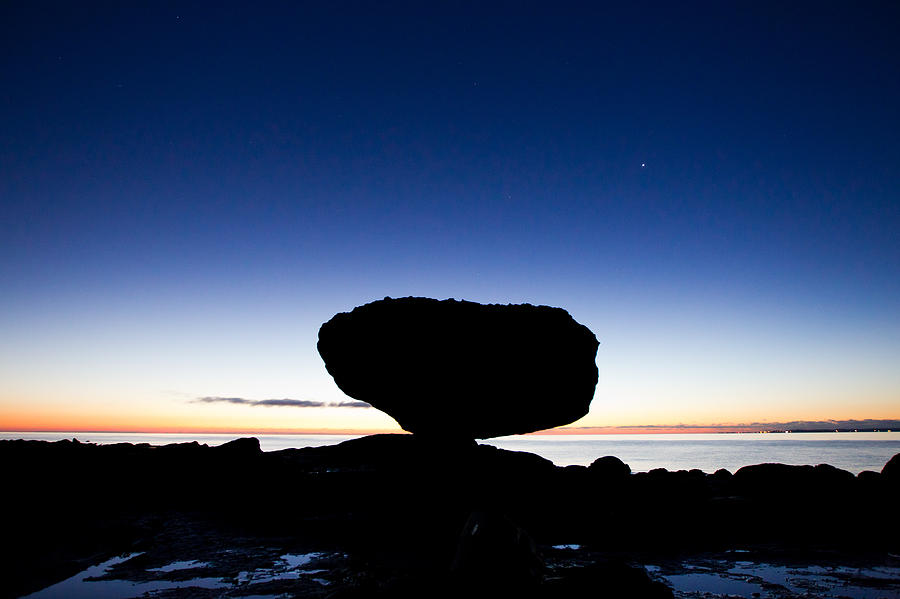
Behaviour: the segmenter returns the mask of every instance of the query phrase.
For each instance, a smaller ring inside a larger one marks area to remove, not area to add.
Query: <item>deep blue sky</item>
[[[85,408],[102,395],[108,410],[128,412],[129,401],[169,406],[166,394],[337,399],[314,351],[316,327],[333,313],[385,295],[453,296],[482,301],[546,303],[566,307],[601,338],[601,382],[591,423],[664,424],[684,420],[758,419],[760,395],[798,400],[790,418],[900,417],[900,380],[891,367],[900,355],[900,52],[898,3],[532,3],[93,3],[19,2],[0,6],[0,323],[3,327],[1,407],[56,401]],[[759,388],[760,373],[784,371]],[[176,367],[170,348],[184,348]]]

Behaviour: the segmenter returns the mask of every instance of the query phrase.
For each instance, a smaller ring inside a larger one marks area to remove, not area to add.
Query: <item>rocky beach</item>
[[[880,471],[854,475],[828,466],[757,465],[731,472],[669,471],[634,473],[615,457],[601,457],[589,467],[558,467],[535,455],[473,444],[449,453],[412,435],[375,435],[327,447],[262,452],[252,437],[213,447],[192,443],[163,446],[29,441],[0,441],[8,507],[4,512],[4,598],[34,592],[115,556],[142,554],[114,568],[111,576],[177,582],[199,577],[235,580],[234,588],[208,590],[188,585],[155,592],[154,597],[225,597],[267,594],[295,597],[434,596],[490,595],[507,588],[523,596],[670,597],[672,590],[652,579],[645,565],[671,563],[739,550],[744,561],[781,561],[852,566],[861,562],[897,566],[899,532],[895,514],[900,494],[900,456],[896,456]],[[237,585],[240,572],[251,572],[282,555],[312,555],[319,583],[305,576]],[[172,562],[194,562],[200,567],[147,573]]]

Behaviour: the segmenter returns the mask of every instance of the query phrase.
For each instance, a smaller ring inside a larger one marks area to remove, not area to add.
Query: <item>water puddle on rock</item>
[[[726,577],[706,572],[666,576],[666,579],[675,590],[682,593],[694,593],[749,597],[762,591],[761,586],[739,579]]]
[[[705,559],[696,563],[685,561],[677,565],[647,565],[647,570],[653,578],[662,581],[672,588],[676,597],[680,599],[704,598],[789,599],[807,598],[830,599],[900,599],[900,567],[877,566],[871,567],[824,566],[816,565],[786,565],[718,559]]]
[[[116,557],[91,567],[65,580],[26,596],[27,599],[116,599],[120,597],[128,597],[134,595],[115,592],[107,586],[101,585],[97,587],[86,583],[86,579],[103,575],[109,568],[139,555],[141,553],[134,553],[129,555]]]
[[[72,577],[27,596],[28,599],[115,599],[150,598],[178,599],[182,597],[212,597],[239,596],[245,599],[275,599],[297,595],[315,596],[332,584],[327,575],[331,568],[346,557],[342,554],[314,553],[283,553],[270,549],[246,550],[226,550],[208,559],[172,561],[161,565],[151,564],[145,553],[134,553],[113,558],[92,566]]]
[[[199,560],[189,560],[187,561],[177,561],[158,568],[149,568],[148,571],[169,572],[194,568],[210,567],[208,563],[197,561]]]
[[[325,571],[321,569],[309,569],[305,567],[318,559],[327,556],[323,553],[316,553],[294,554],[287,553],[280,555],[271,568],[257,568],[251,571],[241,571],[236,578],[238,582],[244,584],[250,583],[259,584],[282,580],[297,580],[304,576],[309,576],[313,574],[319,574]],[[313,581],[323,580],[314,577]]]

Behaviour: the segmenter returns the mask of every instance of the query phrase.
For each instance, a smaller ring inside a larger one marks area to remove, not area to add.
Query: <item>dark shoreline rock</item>
[[[565,310],[548,306],[480,304],[474,302],[410,297],[398,299],[385,298],[337,315],[321,326],[317,348],[329,372],[342,392],[388,413],[408,432],[444,439],[476,439],[531,432],[568,424],[586,415],[599,377],[595,359],[598,343],[590,329],[576,322]]]
[[[900,485],[900,454],[896,454],[886,463],[881,472],[881,475],[888,481],[892,483],[890,484]]]
[[[663,471],[629,474],[621,461],[607,456],[590,467],[559,467],[536,455],[469,443],[449,450],[412,434],[369,436],[326,447],[261,452],[256,439],[241,439],[215,448],[190,442],[163,446],[31,441],[0,441],[0,463],[4,463],[7,509],[3,515],[3,562],[8,567],[1,596],[17,596],[81,570],[87,560],[151,543],[175,520],[187,518],[200,530],[224,528],[246,537],[288,537],[362,556],[373,563],[390,558],[416,572],[450,567],[462,528],[475,512],[498,514],[529,534],[539,546],[579,542],[600,551],[703,551],[752,544],[798,549],[831,548],[837,552],[900,551],[900,523],[892,516],[900,499],[900,489],[887,474],[869,472],[855,476],[829,466],[756,465],[735,472]]]

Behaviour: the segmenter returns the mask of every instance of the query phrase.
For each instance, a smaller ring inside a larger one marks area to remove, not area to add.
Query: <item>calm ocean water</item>
[[[506,449],[531,452],[543,456],[558,465],[588,465],[596,458],[607,455],[617,456],[637,472],[661,467],[672,470],[697,468],[710,473],[722,467],[733,472],[742,466],[767,462],[794,464],[830,464],[855,474],[865,470],[879,471],[892,456],[900,452],[900,432],[833,433],[824,433],[588,435],[534,435],[497,438],[482,442]],[[80,441],[104,444],[122,442],[160,444],[196,441],[212,446],[221,444],[240,436],[257,436],[264,451],[334,444],[355,437],[346,435],[286,435],[180,434],[63,432],[54,433],[0,432],[0,439],[23,439],[56,440],[76,438]]]

